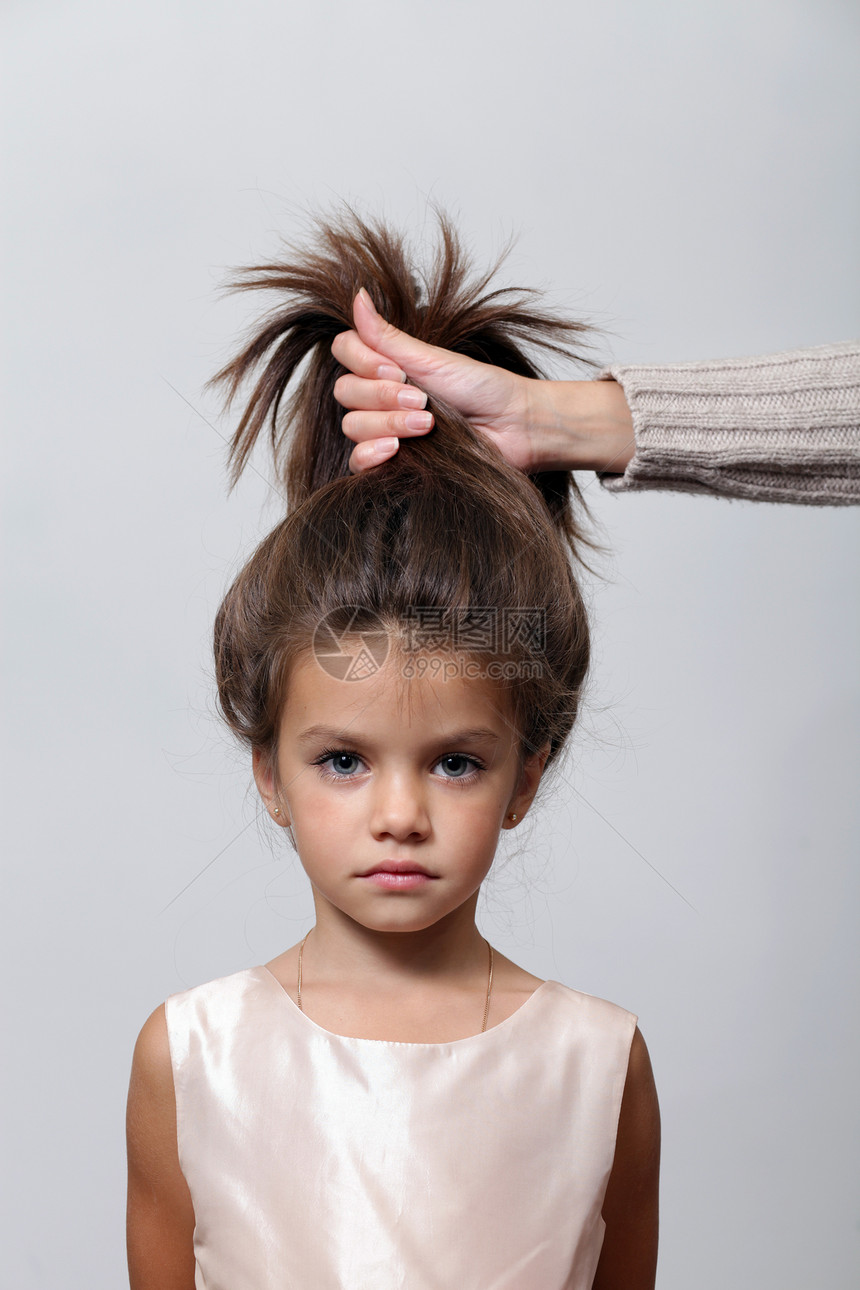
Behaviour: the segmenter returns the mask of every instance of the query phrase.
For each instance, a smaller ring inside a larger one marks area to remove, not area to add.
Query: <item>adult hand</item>
[[[354,300],[354,330],[339,333],[332,345],[333,356],[351,372],[340,377],[333,388],[336,400],[348,410],[343,420],[343,432],[357,444],[350,458],[350,468],[354,473],[385,460],[396,452],[401,438],[424,434],[432,428],[433,416],[425,410],[428,394],[440,398],[458,410],[476,428],[484,432],[511,462],[523,470],[536,469],[530,433],[531,387],[540,384],[502,369],[427,344],[396,329],[379,315],[364,288]]]
[[[364,289],[354,301],[354,329],[338,334],[332,345],[333,356],[350,371],[335,382],[335,399],[348,410],[343,420],[343,431],[356,445],[348,462],[353,473],[381,463],[398,451],[399,439],[427,433],[433,426],[433,416],[425,410],[428,393],[449,403],[490,439],[510,463],[527,472],[584,469],[622,472],[634,451],[632,421],[622,388],[613,381],[537,381],[427,344],[396,329],[379,315]]]

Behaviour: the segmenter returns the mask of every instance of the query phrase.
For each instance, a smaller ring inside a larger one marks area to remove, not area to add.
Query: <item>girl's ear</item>
[[[513,828],[521,821],[529,808],[537,791],[550,750],[550,745],[548,741],[543,747],[530,753],[525,757],[517,788],[507,807],[503,828]]]
[[[256,747],[252,749],[252,765],[254,778],[263,803],[274,822],[285,827],[290,826],[290,818],[277,793],[276,788],[272,753],[262,748]]]

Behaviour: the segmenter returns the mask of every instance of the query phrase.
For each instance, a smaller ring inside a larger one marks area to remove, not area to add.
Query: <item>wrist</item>
[[[529,427],[534,449],[535,470],[588,470],[622,474],[633,456],[635,445],[632,417],[621,385],[612,380],[558,381],[532,381],[529,403]]]

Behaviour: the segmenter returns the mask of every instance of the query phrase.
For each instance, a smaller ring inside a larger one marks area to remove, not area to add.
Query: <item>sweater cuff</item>
[[[600,372],[598,379],[614,379],[622,385],[632,415],[636,451],[623,474],[598,474],[603,487],[613,492],[665,489],[743,498],[813,504],[848,504],[860,502],[860,342],[847,343],[760,357],[677,364],[669,366],[613,365]]]

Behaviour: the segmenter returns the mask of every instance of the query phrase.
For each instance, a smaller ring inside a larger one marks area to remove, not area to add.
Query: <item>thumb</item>
[[[377,311],[368,292],[363,287],[354,300],[353,313],[355,328],[361,340],[370,348],[383,357],[390,359],[412,377],[419,377],[438,367],[438,354],[436,348],[401,331],[385,320]]]

